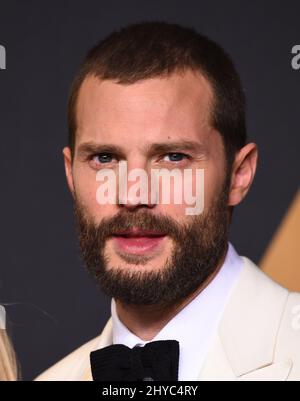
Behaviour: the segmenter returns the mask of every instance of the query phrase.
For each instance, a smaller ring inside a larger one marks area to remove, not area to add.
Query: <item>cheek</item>
[[[161,215],[166,215],[173,219],[177,221],[181,221],[186,215],[185,211],[186,207],[183,203],[183,205],[170,204],[168,205],[158,205],[159,213],[163,214]]]
[[[223,186],[225,177],[225,173],[224,166],[218,168],[214,165],[213,168],[205,170],[204,187],[204,210],[208,210],[216,198],[216,195],[219,196],[220,191]]]
[[[220,192],[224,185],[224,181],[226,177],[226,172],[227,168],[225,150],[223,145],[223,141],[220,135],[213,130],[209,138],[209,156],[205,164],[204,173],[204,209],[209,210],[212,204],[215,200],[217,195],[219,197]]]
[[[190,215],[196,215],[201,214],[203,210],[205,189],[204,188],[204,168],[200,168],[182,172],[181,178],[177,180],[172,179],[170,185],[169,180],[163,184],[160,181],[160,188],[158,197],[159,201],[157,208],[159,211],[165,213],[178,220]],[[166,203],[167,199],[169,203]]]
[[[96,221],[100,221],[104,216],[112,215],[115,210],[116,206],[109,204],[100,204],[97,199],[97,192],[99,188],[100,183],[96,181],[96,173],[91,170],[87,170],[83,168],[79,168],[74,170],[73,176],[74,182],[74,186],[76,194],[77,199],[82,205],[85,209],[88,214]]]

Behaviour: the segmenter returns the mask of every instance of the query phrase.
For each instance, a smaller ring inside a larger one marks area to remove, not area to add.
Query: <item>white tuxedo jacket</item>
[[[270,279],[253,263],[247,257],[243,257],[244,267],[233,289],[220,322],[217,335],[209,349],[204,365],[198,375],[198,380],[300,380],[300,293],[291,293]],[[85,381],[92,380],[89,359],[90,352],[112,344],[112,322],[110,318],[100,336],[97,337],[76,350],[42,374],[35,380],[46,381],[56,380],[61,381]]]

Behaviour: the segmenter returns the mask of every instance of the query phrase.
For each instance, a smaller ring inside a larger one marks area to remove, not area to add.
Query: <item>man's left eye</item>
[[[164,156],[163,160],[166,161],[178,162],[188,158],[188,156],[182,153],[176,152],[172,152],[174,153],[169,153]]]

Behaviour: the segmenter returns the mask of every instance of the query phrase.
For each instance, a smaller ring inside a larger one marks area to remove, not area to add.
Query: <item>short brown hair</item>
[[[219,131],[222,136],[228,163],[231,167],[235,152],[246,144],[245,98],[239,76],[230,58],[219,45],[192,29],[162,22],[144,22],[126,27],[111,34],[89,51],[78,72],[73,82],[69,98],[68,107],[69,148],[74,155],[76,128],[76,106],[79,90],[83,81],[87,76],[92,75],[102,79],[116,80],[119,84],[131,84],[140,80],[160,76],[167,76],[176,71],[183,71],[187,69],[201,72],[208,80],[212,86],[214,94],[214,101],[211,119],[212,126]]]

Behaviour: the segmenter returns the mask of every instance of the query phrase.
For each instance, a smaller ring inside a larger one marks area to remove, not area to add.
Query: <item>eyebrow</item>
[[[152,154],[162,153],[173,152],[176,150],[188,151],[196,153],[203,153],[205,150],[204,146],[200,143],[193,141],[182,140],[182,141],[169,142],[165,143],[156,143],[149,145],[148,150],[149,153]]]
[[[182,140],[182,141],[169,142],[159,143],[155,143],[151,144],[146,147],[146,153],[151,156],[160,153],[165,153],[179,151],[189,151],[195,153],[204,153],[206,148],[200,143],[193,141]],[[125,157],[125,153],[122,147],[116,145],[106,144],[99,144],[92,142],[86,142],[79,145],[77,153],[80,157],[84,156],[88,154],[107,153],[111,153],[120,156]]]
[[[111,153],[124,156],[124,152],[121,147],[115,145],[105,144],[99,144],[92,142],[87,142],[80,145],[79,145],[78,149],[78,153],[79,157],[84,156],[88,154],[109,153]]]

